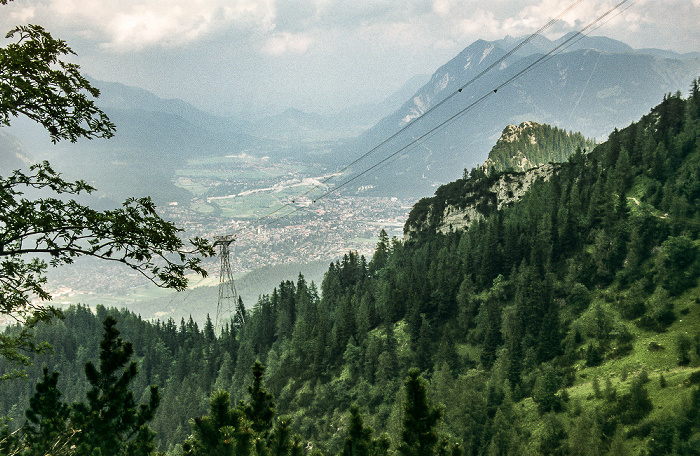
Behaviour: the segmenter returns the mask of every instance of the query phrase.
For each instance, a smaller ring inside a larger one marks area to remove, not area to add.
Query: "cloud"
[[[167,97],[183,97],[192,102],[220,105],[253,102],[310,108],[315,104],[335,108],[336,103],[352,104],[366,98],[382,99],[415,74],[431,73],[477,39],[496,40],[508,35],[519,37],[530,35],[569,6],[573,0],[401,0],[154,0],[16,0],[0,7],[0,31],[25,22],[41,24],[55,36],[65,39],[80,55],[74,59],[93,77],[139,85]],[[700,51],[700,0],[631,0],[622,7],[632,6],[592,33],[620,40],[636,48],[655,47],[685,52]],[[588,0],[579,2],[573,10],[544,34],[554,39],[589,23],[620,0]]]
[[[263,53],[271,55],[280,55],[289,53],[294,54],[303,54],[308,50],[313,40],[309,35],[303,34],[294,34],[286,32],[276,33],[267,39],[261,49]]]
[[[572,0],[490,0],[488,4],[474,0],[404,0],[399,8],[394,0],[123,0],[115,1],[93,0],[21,0],[2,7],[4,17],[0,17],[0,24],[8,28],[16,23],[34,21],[66,36],[65,32],[74,33],[113,51],[124,52],[162,47],[181,47],[218,33],[228,36],[254,36],[257,44],[255,50],[271,56],[286,53],[307,53],[314,44],[329,50],[335,44],[327,40],[343,41],[360,40],[370,44],[366,37],[377,40],[374,45],[381,48],[447,49],[451,44],[457,49],[478,38],[495,39],[508,35],[521,36],[530,34],[569,6]],[[686,16],[698,17],[700,0],[639,0],[623,13],[610,19],[605,28],[620,37],[628,36],[643,27],[642,33],[652,34],[648,30],[667,13],[676,16],[682,10]],[[557,24],[547,31],[551,38],[586,24],[619,0],[600,0],[579,3]],[[689,19],[685,28],[696,28]]]
[[[274,0],[124,0],[114,1],[92,0],[28,0],[22,4],[30,5],[13,9],[16,15],[32,12],[32,16],[26,18],[42,23],[56,23],[84,37],[100,42],[104,47],[118,51],[138,50],[150,47],[183,45],[223,29],[236,29],[242,32],[269,31],[275,27],[275,9]]]
[[[25,23],[32,20],[36,14],[36,8],[32,6],[16,8],[14,10],[10,10],[8,14],[7,13],[7,18],[12,24]]]

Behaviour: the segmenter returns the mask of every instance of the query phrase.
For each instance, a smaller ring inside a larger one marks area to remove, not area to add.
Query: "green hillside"
[[[371,261],[350,252],[328,269],[318,291],[300,275],[297,281],[285,281],[259,300],[240,325],[231,325],[217,338],[210,321],[200,329],[194,321],[147,322],[128,312],[96,308],[96,314],[81,306],[67,311],[65,320],[36,330],[38,338],[56,346],[55,355],[38,358],[27,371],[31,381],[4,382],[0,410],[21,424],[43,364],[61,372],[57,385],[66,403],[83,400],[88,387],[81,370],[86,361],[97,358],[101,322],[109,313],[117,318],[123,338],[133,341],[141,372],[131,384],[137,398],[147,402],[149,383],[160,386],[162,401],[150,425],[157,433],[160,449],[171,454],[382,454],[521,455],[695,455],[700,451],[700,92],[695,80],[688,98],[671,94],[639,121],[609,135],[609,139],[587,154],[576,152],[546,180],[537,180],[516,204],[499,210],[491,208],[484,219],[465,230],[441,234],[428,216],[406,242],[381,235]],[[449,196],[459,206],[459,192],[438,190],[433,198],[423,200],[414,210],[426,215]],[[500,175],[476,172],[445,188],[476,187]],[[263,375],[260,366],[250,371],[256,359],[267,366]]]

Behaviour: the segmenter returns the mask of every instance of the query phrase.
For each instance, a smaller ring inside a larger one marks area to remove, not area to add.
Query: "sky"
[[[555,38],[583,27],[621,0],[525,0],[521,1],[427,0],[15,0],[0,8],[0,30],[9,30],[16,25],[28,23],[43,25],[53,36],[65,40],[78,55],[72,58],[90,78],[142,87],[164,98],[178,98],[213,113],[247,115],[274,113],[290,107],[310,112],[329,113],[360,104],[382,101],[415,75],[430,75],[475,40],[527,36],[576,2],[576,6],[546,33],[547,38]],[[700,0],[630,0],[620,9],[627,8],[593,33],[620,40],[635,48],[649,47],[684,52],[700,52]]]

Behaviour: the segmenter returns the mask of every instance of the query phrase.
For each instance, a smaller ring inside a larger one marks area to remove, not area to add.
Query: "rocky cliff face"
[[[558,166],[554,164],[546,164],[539,167],[531,169],[523,173],[504,173],[492,184],[488,188],[486,194],[482,196],[481,202],[486,198],[492,199],[496,210],[509,206],[521,199],[534,183],[539,180],[548,181]],[[442,224],[435,230],[444,234],[466,228],[484,218],[486,214],[479,210],[479,203],[462,208],[449,205],[443,211]]]
[[[409,239],[421,232],[433,232],[445,234],[469,228],[472,224],[477,223],[493,212],[513,204],[522,198],[537,181],[548,181],[562,165],[549,163],[523,172],[506,172],[498,175],[494,178],[482,177],[478,183],[460,196],[457,200],[453,197],[449,200],[439,199],[439,191],[434,198],[424,201],[423,205],[428,204],[427,212],[424,216],[410,217],[405,226],[404,233],[405,237]],[[416,205],[415,211],[421,209]]]
[[[532,131],[534,127],[538,127],[541,125],[535,122],[525,121],[518,126],[510,124],[504,130],[495,147],[505,143],[510,144],[525,140],[532,146],[536,146],[538,143],[537,138]],[[523,150],[517,149],[514,155],[510,158],[511,165],[514,171],[523,171],[528,170],[536,166]],[[499,170],[500,163],[498,163],[492,152],[482,166],[487,175],[491,170]]]
[[[470,108],[468,114],[455,118],[437,135],[431,136],[426,147],[416,148],[402,160],[397,160],[362,180],[366,193],[414,197],[431,194],[437,185],[459,178],[463,168],[471,168],[484,162],[503,126],[527,120],[580,132],[587,138],[605,138],[613,127],[621,127],[635,121],[668,93],[687,90],[688,82],[700,74],[700,59],[697,55],[683,56],[657,51],[635,51],[622,43],[600,37],[585,37],[562,53],[558,53],[520,76],[481,103]],[[435,72],[430,81],[409,98],[404,105],[355,140],[345,144],[330,155],[340,163],[352,162],[358,150],[369,150],[408,125],[412,125],[390,148],[428,132],[504,82],[511,80],[541,55],[561,44],[569,36],[555,42],[542,37],[504,60],[500,60],[522,40],[514,39],[491,42],[480,40],[473,43]],[[531,163],[539,163],[522,148],[514,163],[507,165],[516,171],[523,166],[523,156]],[[549,144],[537,136],[539,147]],[[495,63],[484,77],[476,77]],[[563,160],[551,159],[544,162],[557,162]],[[352,172],[359,173],[363,168],[359,167]]]
[[[534,183],[540,180],[547,181],[559,167],[578,151],[592,150],[596,143],[579,133],[569,132],[557,127],[530,121],[517,125],[507,124],[483,165],[472,170],[467,176],[438,188],[434,197],[421,200],[414,206],[404,228],[406,238],[425,233],[447,233],[465,229],[496,211],[512,204],[521,199]]]

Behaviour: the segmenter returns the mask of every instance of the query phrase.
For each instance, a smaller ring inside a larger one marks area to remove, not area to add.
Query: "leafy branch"
[[[60,311],[35,300],[48,301],[51,297],[45,288],[46,280],[44,274],[48,266],[71,264],[78,257],[87,256],[123,264],[138,272],[159,287],[170,288],[180,291],[186,289],[188,271],[205,277],[207,273],[201,264],[202,258],[214,255],[213,247],[206,239],[192,238],[187,246],[179,236],[181,230],[172,223],[161,218],[149,197],[128,199],[121,207],[113,210],[97,211],[72,200],[67,201],[53,197],[30,199],[23,197],[28,188],[44,193],[76,195],[83,192],[90,193],[95,189],[82,181],[68,182],[46,162],[30,166],[29,174],[18,170],[6,179],[0,178],[0,313],[8,316],[23,325],[20,335],[0,337],[0,356],[21,365],[27,364],[29,359],[18,350],[37,352],[43,351],[47,348],[32,341],[29,330],[39,321],[48,321],[55,316],[60,316]],[[48,262],[39,258],[42,254],[48,257]]]
[[[22,114],[42,125],[48,131],[53,142],[64,139],[74,142],[80,137],[93,138],[108,138],[114,135],[115,126],[100,109],[96,107],[92,97],[99,97],[99,90],[91,85],[85,77],[80,74],[78,65],[60,60],[60,57],[75,54],[65,41],[54,39],[42,26],[30,25],[18,26],[8,32],[5,38],[17,40],[0,49],[0,125],[9,126],[11,118]],[[7,4],[7,0],[0,0],[0,4]]]

